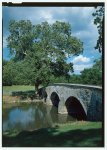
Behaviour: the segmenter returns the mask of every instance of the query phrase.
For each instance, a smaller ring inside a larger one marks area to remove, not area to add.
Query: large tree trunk
[[[35,82],[35,90],[36,96],[38,94],[39,88],[39,84],[36,84]]]

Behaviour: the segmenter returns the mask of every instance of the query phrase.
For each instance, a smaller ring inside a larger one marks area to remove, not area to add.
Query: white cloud
[[[49,23],[54,23],[55,21],[53,18],[52,13],[49,9],[48,11],[43,10],[40,12],[41,16],[42,19],[47,21]]]
[[[90,57],[91,58],[81,55],[74,57],[72,61],[71,59],[69,62],[73,62],[73,66],[75,74],[80,74],[81,70],[82,71],[86,68],[91,68],[93,66],[93,62],[92,64],[91,59],[94,59],[94,56]]]
[[[86,68],[91,68],[92,66],[92,64],[83,64],[81,65],[74,65],[73,68],[74,66],[74,71],[79,71],[80,72]]]
[[[76,63],[80,62],[85,63],[90,62],[90,58],[86,57],[82,56],[84,55],[80,55],[76,57],[75,57],[72,62],[75,64]]]
[[[74,72],[77,74],[84,70],[86,68],[91,68],[93,64],[91,62],[91,58],[83,56],[84,55],[80,55],[76,57],[72,60],[72,61],[74,65],[73,64],[74,70]],[[89,64],[89,62],[90,62],[90,63]],[[87,65],[87,63],[88,63],[88,64]]]

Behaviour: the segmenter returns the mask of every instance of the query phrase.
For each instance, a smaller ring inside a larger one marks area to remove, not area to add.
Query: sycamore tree
[[[58,77],[63,76],[67,78],[69,78],[69,73],[74,71],[73,70],[73,64],[71,63],[67,63],[67,58],[72,55],[78,55],[83,52],[83,43],[77,38],[73,36],[72,37],[71,27],[69,23],[56,21],[55,23],[51,24],[47,22],[42,22],[41,24],[33,25],[32,24],[29,20],[21,20],[19,21],[11,20],[9,26],[10,35],[7,39],[8,43],[8,47],[10,50],[10,54],[14,56],[13,57],[14,62],[16,62],[21,61],[24,65],[23,70],[23,74],[24,74],[30,78],[35,84],[36,89],[38,90],[39,85],[42,84],[46,84],[50,83],[51,79],[54,77]]]

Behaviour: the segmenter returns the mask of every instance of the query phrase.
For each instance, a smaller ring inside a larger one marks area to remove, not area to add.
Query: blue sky
[[[94,24],[93,22],[94,18],[93,19],[92,13],[96,10],[92,7],[8,7],[4,6],[2,10],[3,20],[3,58],[7,60],[11,59],[10,58],[9,54],[9,50],[7,49],[7,45],[6,38],[8,37],[9,33],[9,28],[8,30],[9,22],[12,19],[19,20],[23,19],[24,20],[30,20],[34,25],[40,23],[44,21],[48,21],[51,24],[55,22],[56,20],[60,21],[69,22],[71,25],[72,31],[72,35],[75,36],[81,40],[84,44],[84,49],[83,54],[81,54],[78,56],[70,56],[67,60],[68,64],[69,62],[73,62],[74,64],[74,72],[75,74],[79,74],[84,68],[88,68],[92,67],[93,63],[94,60],[99,58],[102,55],[98,52],[99,51],[94,49],[98,37],[98,33],[97,28]]]

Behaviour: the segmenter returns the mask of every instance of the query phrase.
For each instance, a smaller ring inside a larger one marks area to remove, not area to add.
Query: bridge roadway
[[[102,87],[90,85],[74,84],[61,83],[57,83],[48,86],[44,88],[42,88],[42,97],[46,103],[46,104],[51,105],[53,105],[57,107],[58,109],[58,113],[64,114],[68,114],[78,118],[79,119],[92,120],[101,121],[102,119],[102,113],[103,109],[102,102]]]

